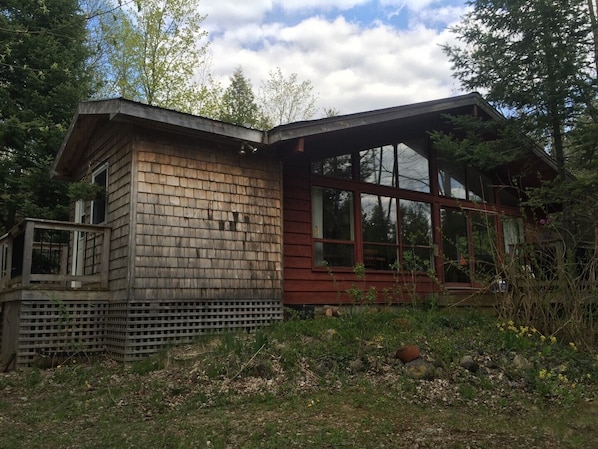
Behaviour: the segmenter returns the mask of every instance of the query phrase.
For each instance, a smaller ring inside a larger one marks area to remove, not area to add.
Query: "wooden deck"
[[[41,357],[60,357],[65,354],[104,352],[106,345],[106,322],[112,293],[108,289],[108,260],[110,241],[110,227],[33,219],[26,219],[5,235],[0,238],[0,343],[1,351],[0,368],[7,369],[30,365]]]

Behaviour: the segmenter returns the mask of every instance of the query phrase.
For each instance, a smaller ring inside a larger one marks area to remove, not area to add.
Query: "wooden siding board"
[[[280,169],[277,162],[256,157],[240,160],[238,155],[230,151],[215,152],[210,148],[195,148],[190,143],[178,142],[176,147],[167,144],[142,141],[139,145],[139,206],[137,210],[135,297],[139,299],[163,298],[184,300],[188,298],[212,298],[217,295],[240,297],[253,297],[257,295],[280,299],[282,295],[282,229],[280,189]]]

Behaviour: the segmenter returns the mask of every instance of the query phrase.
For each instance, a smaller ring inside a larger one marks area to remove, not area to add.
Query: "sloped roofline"
[[[52,169],[52,176],[59,178],[64,176],[60,169],[61,162],[67,155],[78,151],[78,146],[87,141],[86,134],[90,131],[80,124],[86,119],[95,118],[111,121],[120,121],[143,124],[155,123],[174,130],[178,129],[232,141],[245,142],[261,145],[265,144],[266,134],[261,131],[203,117],[140,103],[122,98],[114,98],[100,100],[86,101],[79,104],[55,159]]]
[[[485,100],[477,91],[463,95],[399,106],[314,120],[298,122],[278,126],[267,132],[267,140],[268,144],[303,138],[323,133],[330,132],[393,121],[435,112],[439,113],[464,107],[477,107],[488,116],[494,120],[505,121],[505,117]],[[540,159],[552,169],[558,172],[557,162],[537,144],[529,138],[529,149],[532,154]]]
[[[277,126],[268,132],[268,143],[272,144],[277,142],[319,134],[323,132],[339,131],[345,129],[382,123],[434,112],[442,112],[461,107],[476,106],[481,108],[491,117],[498,120],[504,120],[504,117],[484,100],[479,93],[475,93],[393,107],[325,118],[316,120],[303,121]]]
[[[77,151],[77,147],[85,140],[86,128],[78,125],[83,119],[91,117],[102,117],[107,120],[131,122],[145,124],[156,123],[174,130],[178,129],[236,142],[265,146],[315,135],[384,123],[436,112],[440,113],[462,107],[476,107],[495,120],[502,121],[506,119],[478,93],[474,92],[464,95],[381,109],[281,125],[265,132],[190,114],[148,105],[120,98],[90,101],[80,103],[57,155],[52,170],[52,175],[60,178],[62,174],[59,169],[61,160],[69,153]],[[544,150],[530,140],[530,151],[551,168],[558,172],[556,163]]]

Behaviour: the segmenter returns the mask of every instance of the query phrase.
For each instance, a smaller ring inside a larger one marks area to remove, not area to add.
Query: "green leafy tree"
[[[230,86],[225,90],[221,100],[219,119],[226,122],[248,127],[252,128],[256,127],[259,121],[259,111],[254,96],[251,83],[244,75],[241,67],[238,67],[230,78]]]
[[[68,218],[65,184],[50,181],[50,168],[77,103],[89,96],[90,78],[86,70],[89,52],[86,42],[86,21],[79,11],[77,0],[7,0],[0,7],[0,164],[0,233],[10,228],[21,218],[28,216],[62,219]]]
[[[509,115],[517,118],[523,129],[546,147],[557,161],[561,179],[566,179],[566,164],[565,155],[566,133],[595,100],[596,94],[594,81],[596,73],[590,58],[594,50],[591,34],[587,0],[540,0],[532,2],[521,0],[485,0],[467,2],[473,8],[453,30],[457,35],[460,45],[443,47],[453,65],[455,76],[466,89],[484,91],[488,100]]]
[[[121,8],[100,16],[99,24],[100,46],[103,56],[101,64],[105,80],[105,87],[99,96],[118,96],[152,105],[193,113],[214,116],[217,110],[217,87],[209,75],[202,70],[208,63],[208,49],[207,32],[201,28],[205,17],[199,11],[199,2],[195,0],[144,0],[135,2],[136,8]]]
[[[279,67],[269,72],[269,78],[262,82],[259,99],[262,121],[261,127],[265,129],[300,120],[306,120],[312,118],[315,112],[317,96],[313,92],[313,86],[310,80],[299,81],[297,74],[293,73],[286,78]]]

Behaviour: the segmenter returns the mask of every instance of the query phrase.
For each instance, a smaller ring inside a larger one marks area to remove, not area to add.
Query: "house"
[[[435,101],[284,125],[264,132],[120,99],[81,102],[54,163],[53,176],[82,188],[69,223],[27,219],[0,240],[0,290],[2,363],[23,367],[38,357],[77,350],[108,351],[120,361],[134,361],[169,344],[189,341],[204,333],[230,329],[252,329],[283,319],[283,306],[304,307],[353,302],[345,290],[358,284],[374,291],[373,301],[401,303],[442,291],[450,297],[476,292],[496,274],[492,248],[498,243],[504,252],[524,238],[524,221],[516,192],[508,186],[513,177],[523,186],[556,176],[556,165],[547,155],[531,146],[527,159],[487,174],[444,157],[432,146],[429,131],[451,129],[444,115],[477,115],[495,121],[503,118],[476,93]],[[522,171],[523,162],[534,166],[533,177]],[[365,277],[353,271],[362,263]],[[92,191],[83,187],[100,186]]]

